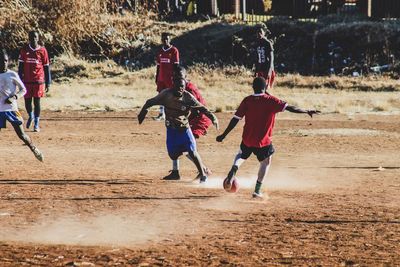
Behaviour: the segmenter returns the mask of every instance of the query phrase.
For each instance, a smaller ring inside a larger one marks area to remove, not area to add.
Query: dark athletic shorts
[[[259,161],[262,161],[271,156],[275,151],[273,145],[271,144],[267,146],[258,148],[256,147],[248,147],[242,142],[240,146],[241,154],[241,158],[243,159],[247,159],[252,155],[250,154],[254,153]]]

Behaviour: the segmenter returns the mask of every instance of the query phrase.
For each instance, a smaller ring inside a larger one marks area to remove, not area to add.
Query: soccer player
[[[189,124],[195,139],[199,139],[201,135],[202,136],[206,135],[207,129],[211,126],[212,122],[205,114],[195,111],[190,113],[189,118]],[[184,79],[186,83],[185,90],[194,96],[198,102],[205,106],[207,105],[199,90],[196,85],[187,79],[187,75],[185,67],[180,66],[176,66],[174,73],[174,80]],[[179,159],[175,159],[177,160],[173,160],[173,170],[171,171],[170,178],[177,176],[179,179]],[[211,174],[210,168],[204,167],[206,172],[207,176]],[[193,161],[189,154],[187,156],[189,160]],[[199,173],[199,179],[201,174]]]
[[[266,90],[272,88],[275,78],[276,74],[274,68],[274,51],[273,44],[271,40],[267,39],[266,34],[266,30],[262,26],[258,26],[256,34],[257,34],[258,44],[256,48],[257,56],[255,67],[255,77],[263,77],[266,81],[267,87],[266,85]]]
[[[32,142],[28,135],[24,132],[23,125],[23,120],[18,110],[17,99],[23,97],[26,92],[26,89],[19,77],[18,74],[13,71],[8,70],[8,54],[3,48],[0,52],[0,128],[6,128],[6,121],[10,122],[19,138],[29,147],[35,156],[39,161],[43,161],[43,155]]]
[[[19,68],[18,72],[27,89],[27,93],[25,95],[25,107],[29,117],[26,124],[26,128],[30,128],[33,120],[34,123],[34,131],[39,133],[40,129],[39,125],[41,109],[41,99],[45,94],[49,92],[51,82],[50,65],[48,54],[46,48],[39,45],[39,35],[37,31],[31,31],[29,34],[29,44],[21,49],[19,57]],[[34,111],[32,111],[32,99],[34,104]]]
[[[261,189],[262,183],[270,167],[272,156],[275,150],[272,144],[272,133],[275,121],[275,114],[286,110],[295,113],[307,113],[310,117],[321,112],[316,110],[305,110],[289,105],[285,102],[271,95],[265,93],[266,83],[264,77],[256,77],[253,82],[253,86],[254,94],[244,98],[223,134],[219,135],[216,139],[217,142],[222,142],[226,137],[235,127],[239,121],[244,117],[245,121],[239,153],[235,159],[232,167],[227,176],[227,178],[224,182],[224,188],[229,189],[236,174],[241,164],[253,153],[256,155],[260,163],[257,182],[254,190],[253,197],[262,197]]]
[[[156,77],[157,91],[160,92],[165,89],[169,88],[173,88],[173,78],[174,68],[179,65],[179,52],[177,48],[170,43],[171,37],[169,33],[164,32],[161,36],[162,45],[161,49],[158,54],[156,59],[157,67]],[[157,120],[165,120],[165,116],[164,107],[160,105],[160,111],[158,117],[154,118]]]
[[[154,97],[146,101],[139,114],[138,117],[139,124],[141,124],[144,120],[149,108],[155,105],[161,105],[165,106],[165,110],[166,118],[165,123],[167,130],[167,138],[166,143],[169,157],[173,160],[177,160],[181,156],[183,152],[188,152],[195,164],[200,175],[200,183],[206,182],[207,177],[203,163],[196,147],[196,142],[190,127],[188,118],[190,111],[197,111],[205,114],[210,119],[218,130],[218,118],[194,98],[189,92],[185,91],[186,83],[184,79],[181,78],[174,81],[174,88],[164,90]],[[163,178],[165,180],[179,180],[181,176],[177,175],[173,176],[169,175]],[[178,168],[172,171],[179,174]]]

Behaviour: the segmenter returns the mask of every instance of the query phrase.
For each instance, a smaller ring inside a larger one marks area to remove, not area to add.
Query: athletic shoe
[[[229,172],[225,180],[227,184],[231,184],[232,183],[232,179],[234,178],[236,173],[238,169],[237,166],[233,166]]]
[[[164,114],[160,114],[156,117],[154,117],[152,118],[156,121],[164,121],[165,119],[165,115]]]
[[[206,177],[208,176],[201,176],[200,179],[200,184],[202,184],[206,183],[208,178]]]
[[[163,180],[180,180],[180,175],[178,170],[171,170],[169,175],[168,175],[164,177],[163,176]]]
[[[43,155],[37,147],[33,147],[32,150],[32,151],[34,155],[39,161],[43,162],[44,158]]]
[[[28,117],[26,125],[26,128],[29,129],[32,123],[32,118],[30,117]]]
[[[34,128],[34,132],[40,132],[40,127],[39,126],[35,126]]]
[[[204,172],[207,177],[211,175],[212,173],[212,172],[209,168],[205,167],[204,168]],[[202,177],[201,173],[198,173],[198,174],[195,179],[196,180],[201,178]]]
[[[256,199],[258,198],[259,199],[265,198],[264,197],[262,193],[253,192],[252,197]]]

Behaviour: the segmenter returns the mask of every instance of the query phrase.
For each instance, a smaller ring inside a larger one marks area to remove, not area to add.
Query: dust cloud
[[[4,226],[0,227],[1,234],[1,241],[9,241],[27,243],[77,245],[89,246],[93,245],[116,246],[129,246],[146,243],[151,241],[156,242],[167,238],[175,233],[179,228],[179,233],[184,233],[186,229],[177,226],[189,219],[182,216],[170,216],[173,212],[171,207],[159,207],[157,208],[139,212],[135,211],[135,214],[129,214],[129,210],[123,213],[113,214],[103,214],[96,216],[87,216],[81,217],[70,214],[49,218],[41,218],[35,224],[24,227],[18,227],[18,229],[8,228]],[[194,227],[189,227],[192,232]]]

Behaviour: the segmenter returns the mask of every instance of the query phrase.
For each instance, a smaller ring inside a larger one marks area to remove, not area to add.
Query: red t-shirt
[[[202,105],[206,106],[206,103],[199,90],[195,84],[191,82],[188,82],[187,81],[185,90],[187,91],[195,97],[197,101],[199,101]],[[189,121],[191,121],[196,118],[197,120],[195,121],[199,122],[200,121],[207,125],[209,125],[212,123],[210,119],[203,113],[198,113],[200,114],[194,113],[192,112],[189,117]]]
[[[45,82],[44,66],[49,65],[49,60],[48,53],[45,47],[40,47],[34,49],[29,45],[21,49],[19,57],[19,62],[25,63],[24,64],[22,81],[25,83],[30,83],[41,84]]]
[[[173,46],[165,50],[163,46],[162,47],[156,58],[157,65],[159,66],[159,71],[157,79],[157,81],[169,82],[168,81],[172,80],[173,74],[173,65],[175,64],[179,64],[179,52],[177,48]]]
[[[273,96],[266,94],[255,94],[245,98],[241,103],[235,114],[235,118],[241,119],[245,116],[245,123],[243,131],[242,140],[245,145],[249,147],[256,147],[258,148],[267,146],[271,144],[272,135],[275,119],[275,114],[284,111],[287,105],[286,103]]]

